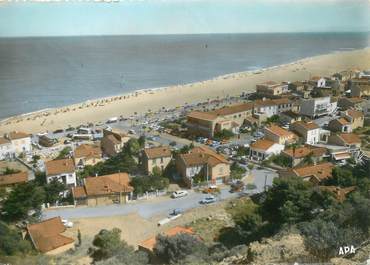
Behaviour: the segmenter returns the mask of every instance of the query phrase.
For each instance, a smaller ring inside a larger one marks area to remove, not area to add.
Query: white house
[[[319,77],[320,76],[316,76],[312,77],[309,81],[310,84],[316,87],[317,87],[321,88],[326,86],[326,82],[325,78]]]
[[[262,161],[269,158],[271,155],[276,154],[280,154],[280,152],[284,150],[284,145],[276,143],[272,141],[265,139],[260,139],[250,145],[250,158],[253,160],[258,161]]]
[[[291,101],[287,98],[282,98],[278,99],[270,99],[256,100],[254,103],[254,110],[253,114],[257,114],[262,113],[266,115],[268,117],[279,114],[285,111],[291,110],[293,105]]]
[[[19,154],[25,152],[27,153],[32,151],[31,137],[29,134],[22,132],[15,131],[7,134],[5,134],[5,138],[9,140],[11,143],[13,147],[14,152],[17,154]]]
[[[54,160],[46,162],[45,163],[46,179],[47,183],[50,183],[53,179],[57,179],[65,184],[69,187],[76,186],[76,177],[74,161],[71,159],[61,159],[59,160]]]
[[[323,97],[319,98],[314,98],[300,101],[300,114],[313,118],[330,114],[334,112],[337,108],[337,102],[335,101],[331,101],[331,97]]]
[[[312,122],[313,121],[309,122],[297,121],[299,122],[296,122],[291,125],[291,129],[304,139],[305,143],[310,144],[315,144],[319,142],[320,140],[320,128],[316,123]]]
[[[13,157],[13,156],[15,152],[13,148],[13,146],[10,141],[11,140],[5,139],[7,138],[0,137],[0,160],[2,160],[8,158]]]

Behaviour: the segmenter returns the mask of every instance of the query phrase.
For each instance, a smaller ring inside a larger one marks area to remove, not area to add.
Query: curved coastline
[[[309,57],[292,62],[260,69],[226,74],[207,80],[191,83],[162,87],[142,89],[119,95],[87,100],[82,102],[66,106],[41,110],[6,118],[0,121],[0,134],[13,130],[22,130],[32,133],[66,127],[70,125],[74,126],[88,122],[95,122],[102,121],[115,116],[127,116],[137,113],[144,113],[148,111],[158,110],[164,107],[169,108],[175,107],[190,103],[197,103],[212,98],[236,95],[245,92],[252,92],[255,88],[255,84],[261,82],[269,80],[282,81],[294,81],[306,79],[313,75],[328,75],[338,71],[354,68],[363,69],[370,69],[370,47],[356,50],[334,51],[328,54]]]

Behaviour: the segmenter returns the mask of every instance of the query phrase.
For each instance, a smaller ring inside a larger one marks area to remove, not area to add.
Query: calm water
[[[338,51],[362,48],[368,46],[368,34],[358,33],[322,34],[241,34],[141,36],[89,37],[30,38],[0,39],[0,118],[47,108],[75,103],[94,98],[120,94],[137,89],[165,86],[203,80],[224,74],[241,71],[258,69],[290,62],[306,57]]]

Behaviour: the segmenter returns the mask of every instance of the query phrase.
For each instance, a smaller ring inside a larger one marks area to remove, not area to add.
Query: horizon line
[[[144,36],[174,36],[179,35],[184,36],[189,35],[187,36],[198,35],[230,35],[259,34],[328,34],[326,33],[335,34],[351,34],[349,33],[356,34],[361,33],[365,34],[370,34],[370,30],[366,31],[291,31],[283,32],[285,31],[277,32],[230,32],[200,33],[152,33],[144,34],[146,33],[130,34],[94,34],[72,35],[45,35],[23,36],[0,36],[0,39],[24,38],[47,38],[70,37],[114,37],[131,36],[135,36],[139,37]]]

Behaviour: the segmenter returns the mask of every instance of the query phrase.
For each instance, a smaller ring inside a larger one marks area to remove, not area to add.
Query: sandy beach
[[[351,69],[357,69],[361,70],[370,68],[370,48],[340,52],[303,59],[293,63],[272,67],[256,72],[243,72],[225,75],[201,82],[155,89],[147,89],[123,95],[100,99],[92,100],[77,104],[13,117],[0,121],[0,134],[6,133],[15,130],[34,133],[47,131],[75,126],[89,122],[103,122],[112,117],[128,117],[133,114],[159,110],[163,108],[172,108],[188,104],[201,102],[219,97],[238,95],[244,92],[254,92],[256,84],[269,80],[280,81],[295,81],[308,79],[312,76],[327,76],[339,71]]]

